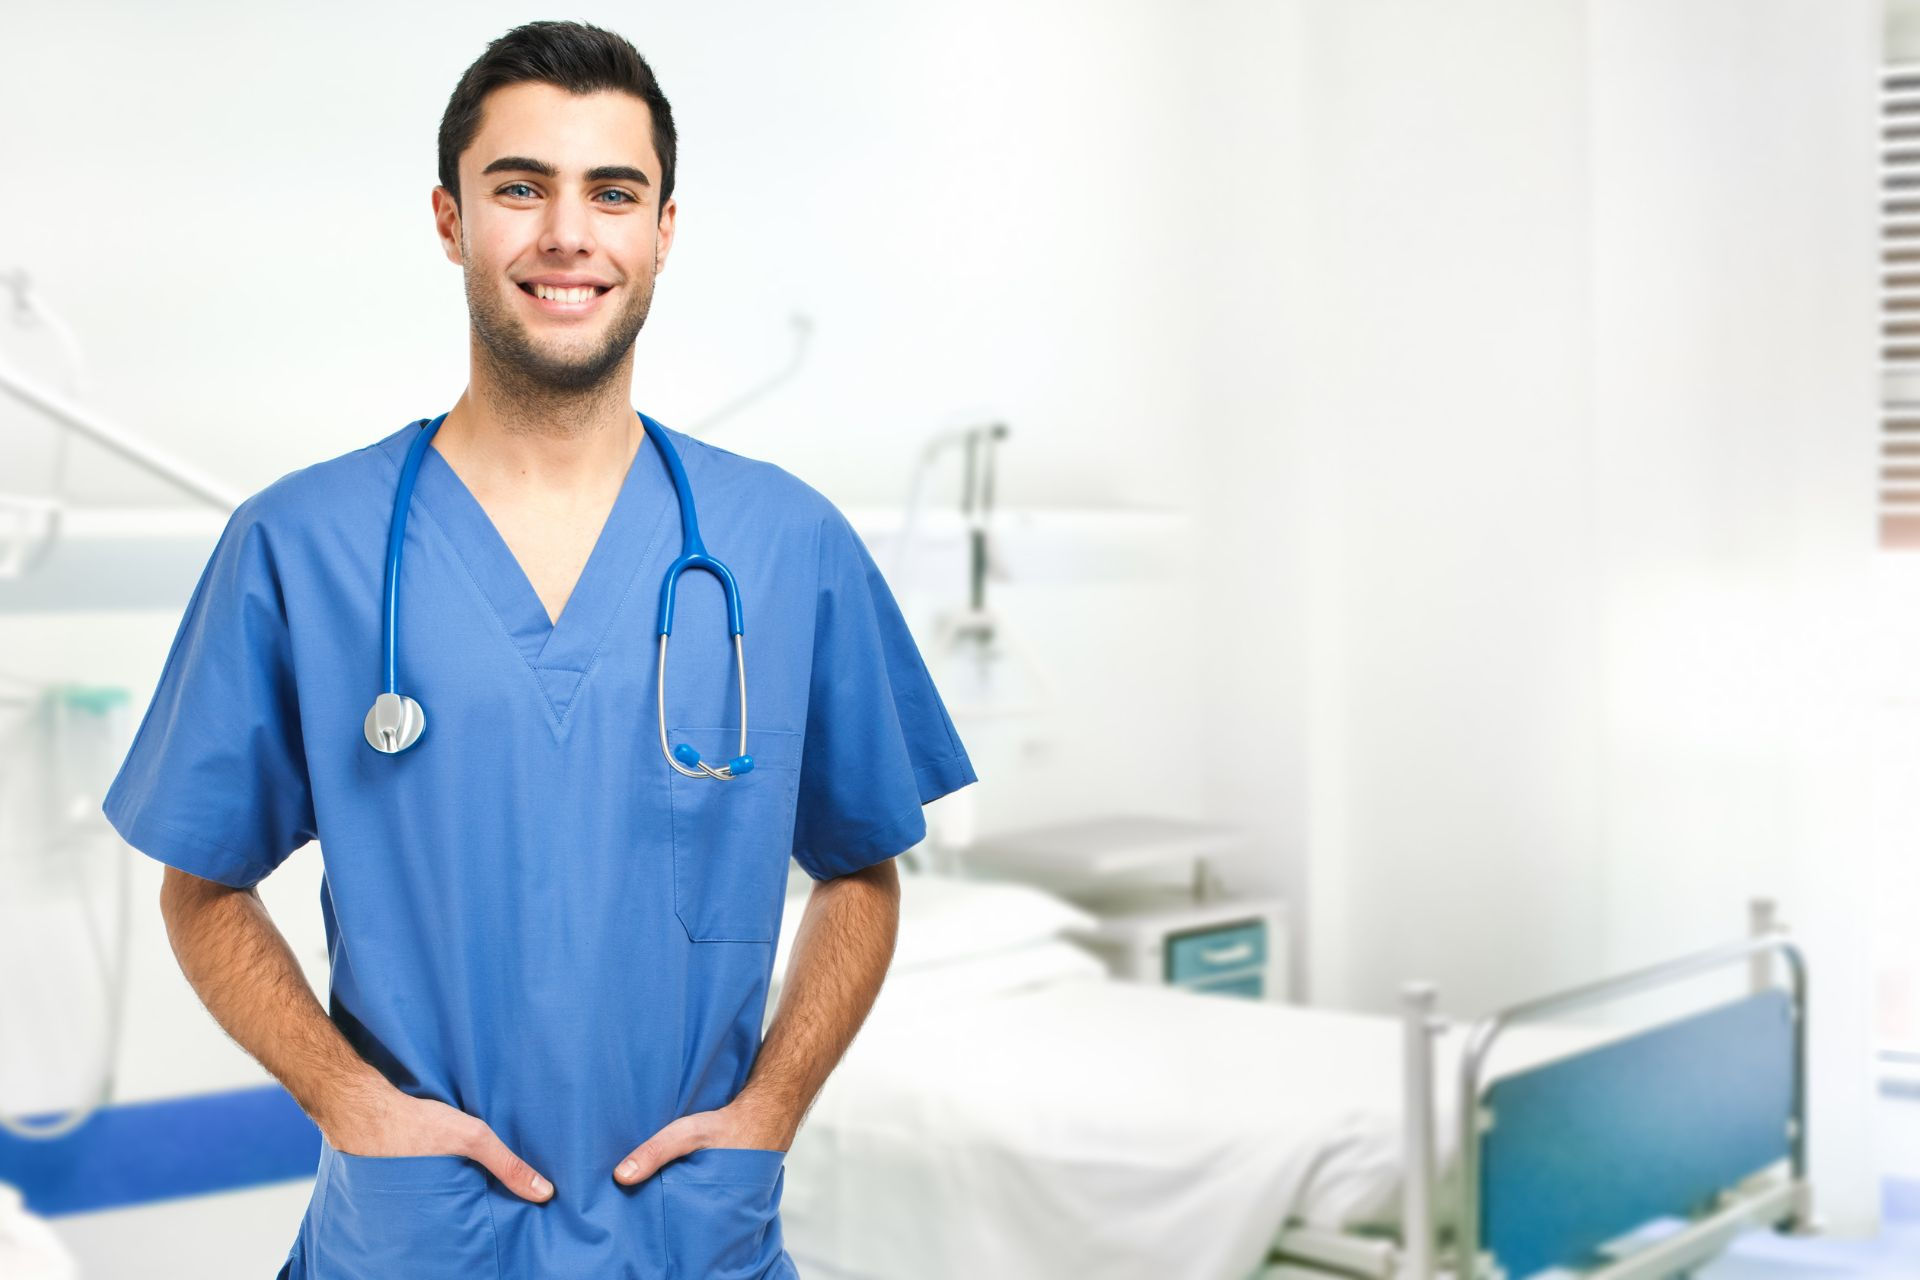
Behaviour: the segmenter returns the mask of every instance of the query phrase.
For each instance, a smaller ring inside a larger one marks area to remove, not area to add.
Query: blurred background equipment
[[[107,823],[99,807],[129,742],[128,696],[124,688],[42,686],[0,673],[0,972],[7,979],[0,989],[0,1128],[21,1138],[52,1140],[70,1134],[115,1097],[115,1075],[125,1026],[131,945],[130,884],[132,854]]]

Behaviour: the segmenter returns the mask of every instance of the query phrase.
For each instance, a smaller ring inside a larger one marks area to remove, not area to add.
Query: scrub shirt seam
[[[596,670],[639,577],[641,567],[651,559],[662,540],[662,531],[668,512],[668,506],[662,504],[646,547],[639,555],[620,597],[607,621],[600,638],[582,673],[574,697],[570,700],[567,715],[579,700],[581,691],[592,672]],[[565,724],[565,715],[561,715],[561,723]]]
[[[474,575],[464,556],[459,554],[457,545],[445,526],[433,515],[430,504],[415,490],[416,508],[428,522],[434,524],[436,531],[456,551],[453,557],[471,582],[490,615],[495,619],[497,630],[521,659],[550,714],[556,728],[564,728],[564,719],[554,705],[544,682],[496,608],[490,594]],[[399,466],[384,448],[382,452],[398,474]]]
[[[483,1186],[482,1195],[482,1202],[488,1214],[490,1235],[493,1241],[493,1250],[496,1261],[496,1280],[503,1280],[505,1274],[500,1252],[499,1236],[491,1202],[492,1197]]]
[[[247,855],[222,843],[200,835],[160,817],[148,815],[145,820],[157,826],[165,828],[180,837],[194,843],[229,855],[240,859],[244,862],[250,860]]]
[[[905,823],[932,801],[918,801],[905,806],[893,814],[869,824],[837,843],[861,850],[856,856],[866,856],[874,851],[863,847],[875,837],[885,834]],[[917,785],[922,776],[958,762],[971,763],[964,749],[916,767],[914,771]],[[907,851],[900,849],[875,857],[856,870]],[[943,792],[941,796],[947,795],[970,783],[964,782]],[[811,845],[807,849],[807,856],[818,862],[815,849]],[[805,868],[807,859],[801,858],[797,847],[793,855]],[[835,878],[831,875],[824,878]]]
[[[898,825],[931,802],[920,800],[916,797],[915,801],[882,819],[869,824],[849,839],[853,841],[864,841]],[[922,774],[933,769],[967,758],[963,750],[914,768],[916,788]]]
[[[865,847],[869,841],[898,827],[924,807],[923,802],[916,802],[864,827],[857,833],[836,841],[836,846],[844,846],[847,852],[859,851],[852,856],[863,856],[873,851]],[[902,849],[882,854],[861,865],[856,870],[906,851]],[[814,848],[809,845],[807,855],[818,865],[825,867],[826,863],[820,861]],[[845,872],[834,872],[824,878],[833,878]]]
[[[317,1192],[317,1203],[309,1217],[307,1226],[317,1229],[312,1232],[314,1242],[313,1257],[310,1261],[303,1259],[316,1275],[321,1273],[320,1262],[319,1232],[325,1229],[327,1205],[331,1188],[334,1163],[325,1159],[325,1148],[331,1145],[323,1137],[323,1149],[320,1164]]]
[[[543,680],[499,613],[490,595],[474,575],[464,556],[459,555],[456,546],[455,560],[469,579],[489,613],[495,620],[498,633],[507,641],[526,669],[557,727],[564,727],[564,718],[554,705]],[[430,505],[421,500],[418,504],[418,511],[428,522],[433,524],[441,537],[453,545],[452,536],[433,514]]]
[[[208,850],[226,855],[239,861],[245,871],[251,871],[256,864],[254,859],[244,853],[152,814],[138,814],[135,821],[148,823],[161,828],[178,838],[204,850]]]
[[[660,1235],[667,1263],[667,1274],[670,1280],[679,1274],[678,1260],[673,1247],[664,1187],[664,1183],[653,1197],[657,1207],[660,1226]]]
[[[454,556],[475,587],[500,631],[505,635],[529,672],[558,729],[564,730],[573,706],[577,704],[586,682],[603,655],[639,575],[639,569],[654,553],[660,545],[668,508],[663,503],[650,534],[649,543],[640,555],[596,646],[580,676],[580,680],[565,712],[561,712],[554,704],[535,666],[518,643],[513,641],[511,631],[495,607],[491,597],[477,579],[463,556]],[[452,543],[451,536],[423,500],[418,508],[444,539]]]
[[[915,768],[916,782],[922,780],[922,776],[957,762],[971,763],[966,751],[962,748],[936,760],[929,761]],[[940,794],[944,796],[959,788],[956,787]],[[933,801],[921,801],[922,806]],[[937,795],[934,799],[942,798]]]

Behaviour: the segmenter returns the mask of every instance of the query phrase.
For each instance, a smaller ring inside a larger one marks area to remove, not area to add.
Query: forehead
[[[653,150],[651,113],[643,99],[625,92],[607,91],[579,95],[549,84],[525,81],[491,91],[483,100],[479,128],[459,164],[473,173],[500,156],[517,155],[541,159],[558,167],[563,175],[598,166],[624,164],[640,168],[659,182],[659,162]]]

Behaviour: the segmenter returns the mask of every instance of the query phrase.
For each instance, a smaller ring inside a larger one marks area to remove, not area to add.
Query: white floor
[[[52,1220],[56,1231],[80,1265],[81,1280],[273,1280],[287,1256],[308,1201],[313,1182],[305,1180],[256,1189],[167,1201],[139,1207],[63,1216]]]

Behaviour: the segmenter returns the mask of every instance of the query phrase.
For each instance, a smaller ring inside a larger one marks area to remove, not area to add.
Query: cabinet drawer
[[[1187,983],[1214,976],[1262,968],[1266,963],[1268,946],[1266,922],[1255,921],[1213,926],[1181,934],[1168,935],[1166,946],[1166,980],[1173,983]]]

